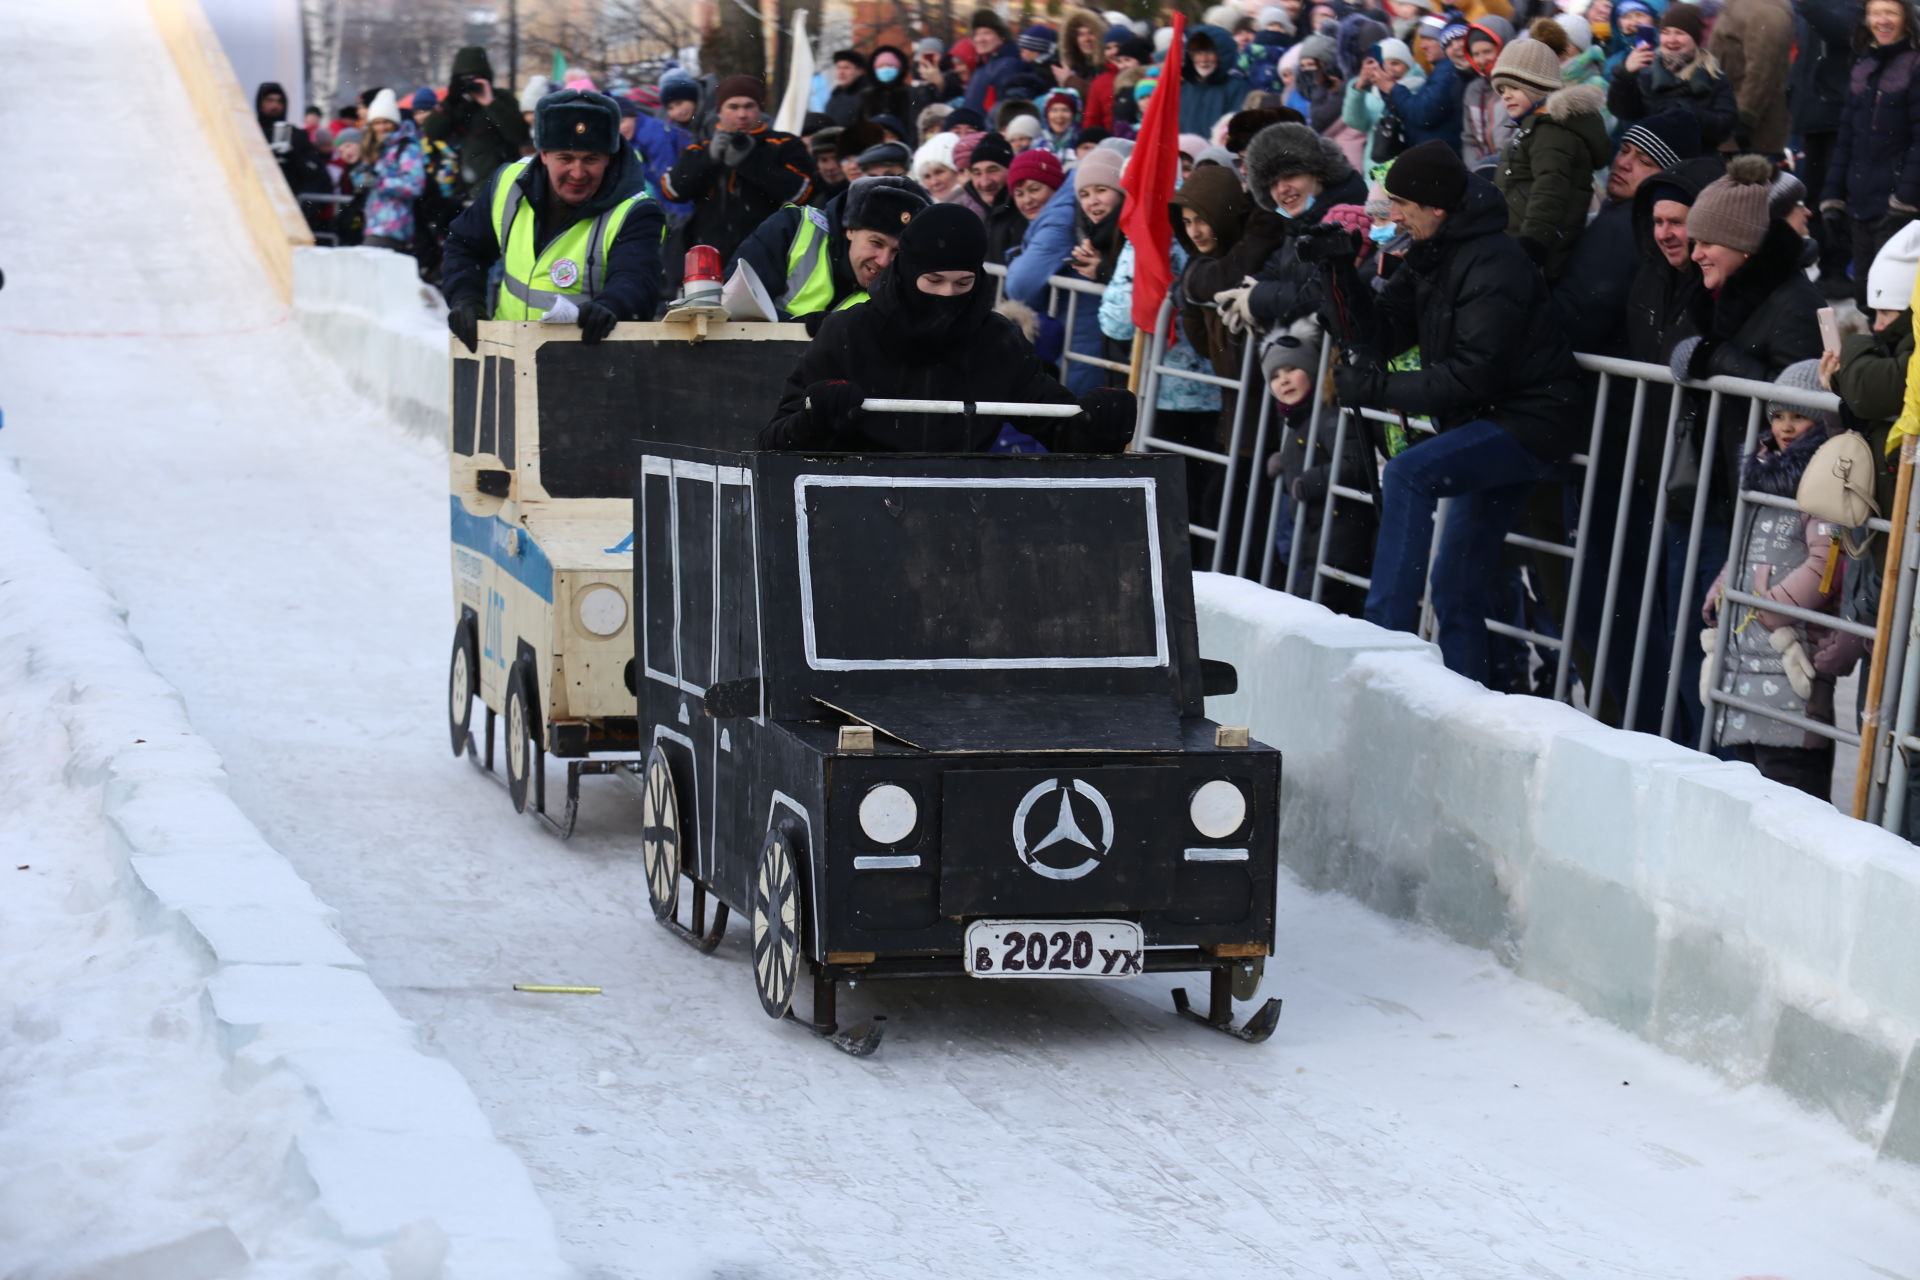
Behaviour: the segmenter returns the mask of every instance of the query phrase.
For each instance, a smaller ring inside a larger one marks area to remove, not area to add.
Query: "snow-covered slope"
[[[1288,885],[1267,989],[1288,999],[1275,1040],[1248,1048],[1173,1018],[1163,977],[1123,984],[910,984],[853,991],[847,1012],[889,1012],[889,1040],[875,1059],[852,1061],[759,1014],[738,940],[703,959],[650,921],[626,795],[591,784],[576,840],[561,845],[509,811],[503,791],[448,754],[441,695],[450,629],[443,456],[356,398],[247,278],[245,259],[160,65],[150,65],[136,2],[68,7],[6,5],[0,84],[112,83],[128,109],[90,141],[113,180],[72,201],[0,201],[0,401],[12,450],[62,542],[129,607],[129,624],[226,766],[237,805],[313,887],[381,992],[471,1084],[492,1127],[526,1164],[572,1260],[586,1277],[1257,1275],[1397,1277],[1865,1277],[1912,1274],[1920,1254],[1920,1178],[1766,1092],[1730,1089],[1433,934]],[[272,1220],[279,1192],[241,1176],[182,1184],[167,1161],[247,1164],[217,1136],[301,1124],[301,1096],[220,1093],[203,1077],[215,1051],[187,1041],[155,1056],[149,1094],[101,1115],[76,1152],[58,1087],[0,1078],[0,1141],[48,1206],[105,1199],[82,1164],[103,1158],[119,1201],[159,1218],[158,1186],[179,1187],[195,1217]],[[32,729],[26,790],[4,775],[10,841],[86,835],[44,792],[66,766],[44,683],[28,685],[15,664],[0,695]],[[0,94],[0,162],[14,175],[53,173],[74,142],[42,95]],[[68,935],[31,957],[6,946],[6,973],[77,991],[84,954]],[[21,1277],[80,1275],[61,1226],[28,1237]],[[109,1051],[119,1006],[161,1001],[103,982],[99,1018],[62,1026]],[[427,1163],[390,1169],[397,1190],[456,1185],[467,1169]],[[70,935],[40,894],[0,923]],[[601,997],[519,995],[516,981],[601,984]],[[13,1035],[42,1034],[50,1013],[35,1002]]]

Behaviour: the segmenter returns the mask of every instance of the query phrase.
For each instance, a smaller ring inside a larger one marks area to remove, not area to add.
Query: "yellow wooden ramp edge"
[[[208,148],[220,165],[238,213],[255,248],[266,276],[284,305],[292,302],[292,248],[314,244],[310,230],[259,128],[249,94],[243,90],[198,0],[147,0],[156,28],[184,83],[192,109],[202,124]]]

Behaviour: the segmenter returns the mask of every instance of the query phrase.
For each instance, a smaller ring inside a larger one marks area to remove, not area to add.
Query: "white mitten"
[[[572,324],[578,322],[579,311],[571,296],[562,295],[557,300],[553,308],[543,313],[540,318],[542,323],[559,324]]]
[[[1710,706],[1710,694],[1717,686],[1719,670],[1718,639],[1718,627],[1711,627],[1701,630],[1700,643],[1704,655],[1700,670],[1699,691],[1700,701],[1703,708]]]
[[[1784,672],[1793,690],[1803,701],[1811,697],[1815,668],[1794,627],[1788,626],[1770,632],[1769,640],[1772,647],[1781,657]]]
[[[1248,305],[1248,298],[1253,286],[1250,280],[1238,287],[1219,291],[1215,296],[1215,304],[1223,323],[1229,332],[1236,334],[1248,332],[1254,325]]]

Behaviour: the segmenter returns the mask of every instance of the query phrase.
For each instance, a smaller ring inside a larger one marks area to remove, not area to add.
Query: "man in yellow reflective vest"
[[[586,343],[601,341],[619,320],[651,320],[664,287],[660,252],[665,217],[657,203],[646,197],[643,166],[619,133],[620,113],[612,99],[589,91],[563,90],[540,99],[534,116],[535,156],[502,166],[450,228],[442,270],[442,291],[449,305],[449,328],[472,351],[477,343],[477,319],[577,324]],[[491,306],[487,307],[488,274],[497,260],[503,269]]]
[[[908,178],[888,176],[860,178],[821,209],[789,204],[764,221],[743,243],[726,270],[730,276],[739,262],[751,266],[786,320],[816,316],[867,300],[867,289],[892,259],[904,226],[931,202],[925,190]]]

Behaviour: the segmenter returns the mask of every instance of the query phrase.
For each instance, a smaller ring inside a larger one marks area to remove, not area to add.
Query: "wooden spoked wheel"
[[[657,919],[671,919],[676,911],[681,871],[681,827],[671,771],[664,751],[657,743],[649,750],[645,768],[642,819],[642,854],[650,904]]]
[[[788,834],[777,829],[768,833],[755,868],[752,891],[752,954],[755,984],[764,1010],[772,1018],[784,1018],[791,1006],[798,977],[800,957],[799,917],[800,893],[794,851]]]

